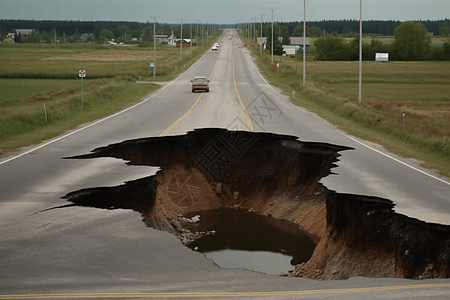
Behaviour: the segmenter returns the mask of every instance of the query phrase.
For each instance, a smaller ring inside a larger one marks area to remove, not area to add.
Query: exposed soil
[[[415,278],[450,277],[450,226],[427,223],[395,213],[393,201],[368,196],[341,194],[328,190],[319,183],[320,179],[329,175],[334,167],[340,152],[351,148],[322,143],[300,142],[296,137],[266,133],[255,133],[222,129],[203,129],[190,132],[186,135],[132,140],[96,149],[92,153],[71,158],[83,159],[101,157],[123,158],[131,165],[160,166],[161,170],[156,175],[129,182],[117,187],[92,188],[70,193],[64,197],[76,205],[112,209],[120,208],[132,209],[141,213],[146,224],[176,234],[185,245],[190,245],[202,237],[215,234],[212,225],[201,230],[193,230],[192,223],[198,222],[196,214],[200,212],[212,212],[219,209],[246,211],[299,225],[317,244],[310,260],[295,267],[287,275],[323,279],[344,279],[354,276]]]
[[[20,151],[18,150],[0,150],[0,159],[6,158],[11,156],[20,154]]]

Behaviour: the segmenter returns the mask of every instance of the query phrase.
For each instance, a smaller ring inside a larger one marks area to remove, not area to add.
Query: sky
[[[99,21],[122,21],[153,22],[154,17],[158,23],[199,23],[230,24],[260,22],[262,17],[263,22],[271,21],[273,11],[273,20],[279,22],[303,21],[303,0],[175,0],[0,0],[0,19],[62,20]],[[362,0],[362,14],[363,20],[395,20],[399,21],[416,20],[437,20],[450,19],[450,0]],[[306,21],[354,19],[359,19],[360,13],[360,0],[306,0]]]

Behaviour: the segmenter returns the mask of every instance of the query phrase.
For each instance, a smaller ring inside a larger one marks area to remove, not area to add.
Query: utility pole
[[[273,65],[273,13],[274,9],[272,9],[272,23],[271,38],[271,62]]]
[[[305,66],[306,60],[306,0],[304,0],[304,17],[303,40],[303,87],[305,87],[306,83],[306,70]]]
[[[189,42],[190,50],[190,54],[192,57],[192,24],[190,24],[190,44]]]
[[[181,19],[181,29],[180,44],[180,60],[182,60],[182,54],[183,42],[182,44],[183,38],[182,32],[183,28],[183,24]]]
[[[143,37],[145,40],[145,28],[143,28],[143,35],[141,35],[140,43],[142,44],[143,42]]]
[[[361,103],[362,85],[362,0],[360,0],[360,25],[359,44],[359,86],[358,101],[360,105]]]
[[[253,19],[253,24],[254,34],[253,34],[255,41],[257,40],[256,37],[256,28],[255,21],[256,23],[256,18]],[[252,41],[253,43],[253,40]]]
[[[260,50],[260,56],[262,59],[262,29],[263,31],[262,24],[262,12],[261,15],[261,30],[260,35],[261,39]]]
[[[273,63],[273,43],[274,45],[273,40],[273,24],[274,26],[273,19],[273,11],[277,9],[278,9],[278,7],[274,8],[267,8],[266,6],[266,8],[271,10],[272,12],[272,34],[271,41],[272,39],[271,48],[271,54],[272,52],[271,60],[272,65]]]
[[[154,35],[153,33],[154,41],[154,56],[153,73],[153,79],[155,79],[156,73],[156,17],[154,17]]]

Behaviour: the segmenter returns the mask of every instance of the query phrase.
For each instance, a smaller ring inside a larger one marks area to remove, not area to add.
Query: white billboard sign
[[[376,53],[375,57],[375,61],[389,61],[389,53]]]

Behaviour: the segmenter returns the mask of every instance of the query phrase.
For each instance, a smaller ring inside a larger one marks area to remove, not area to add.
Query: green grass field
[[[8,102],[26,99],[38,96],[40,93],[44,93],[53,91],[55,92],[63,88],[73,89],[74,88],[81,88],[81,80],[79,79],[64,80],[42,79],[0,79],[0,89],[1,93],[0,104],[3,102]],[[89,80],[84,80],[83,86],[87,87],[89,83]]]
[[[97,45],[19,45],[0,45],[0,157],[6,152],[13,151],[18,148],[34,144],[61,134],[82,124],[107,116],[139,102],[142,97],[158,89],[160,85],[135,83],[139,79],[153,81],[152,70],[148,64],[154,60],[153,47],[120,47]],[[183,56],[180,60],[180,49],[172,46],[156,46],[156,81],[167,81],[172,80],[187,69],[205,53],[216,39],[210,39],[210,43],[202,47],[187,48],[183,49]],[[83,81],[83,110],[81,103],[81,80],[78,75],[80,69],[86,70],[86,77]]]
[[[0,78],[67,79],[77,79],[79,69],[86,70],[87,79],[121,76],[127,75],[135,78],[149,76],[153,73],[149,63],[154,61],[153,47],[86,45],[64,45],[60,46],[27,44],[21,45],[4,45],[0,45]],[[209,47],[192,47],[192,56],[190,47],[183,49],[183,56],[180,60],[180,49],[173,46],[163,45],[157,45],[156,50],[157,76],[173,76],[185,70],[185,66],[189,65],[196,61]],[[212,38],[210,43],[214,43]]]
[[[292,57],[274,57],[274,63],[280,63],[279,75],[270,65],[270,56],[266,53],[261,61],[259,51],[252,52],[262,72],[270,82],[283,90],[285,94],[291,96],[292,91],[296,91],[296,95],[292,102],[315,112],[349,133],[381,144],[390,150],[405,157],[411,157],[423,162],[424,166],[438,170],[442,174],[450,177],[450,62],[363,62],[362,93],[362,105],[358,105],[358,80],[359,62],[323,62],[307,61],[306,70],[306,87],[302,87],[302,61]],[[405,119],[402,118],[405,111]]]

